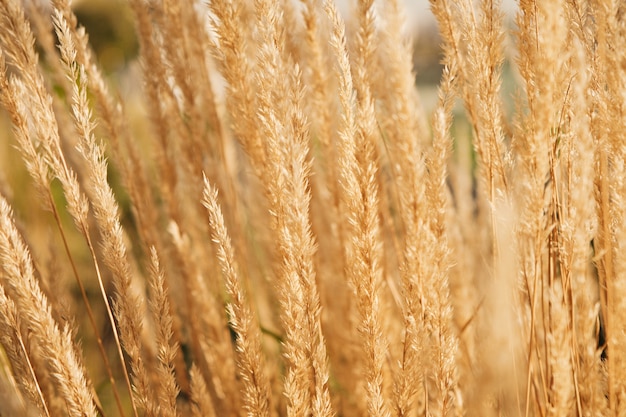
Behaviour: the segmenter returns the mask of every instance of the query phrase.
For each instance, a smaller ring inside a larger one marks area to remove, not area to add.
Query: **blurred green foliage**
[[[89,36],[90,43],[97,56],[99,63],[106,73],[110,73],[122,69],[138,55],[138,43],[132,18],[132,13],[126,2],[115,0],[105,1],[97,0],[81,1],[75,5],[74,10],[80,24],[84,26]]]

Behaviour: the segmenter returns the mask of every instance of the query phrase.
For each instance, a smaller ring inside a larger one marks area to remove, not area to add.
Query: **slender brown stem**
[[[107,355],[105,350],[101,336],[96,323],[94,315],[83,284],[72,256],[62,224],[51,193],[48,196],[53,215],[62,239],[64,247],[76,281],[81,293],[82,298],[84,302],[88,317],[96,338],[100,354],[103,360],[105,369],[111,385],[117,406],[121,416],[124,417],[125,415],[121,400]],[[102,414],[101,405],[96,404]]]

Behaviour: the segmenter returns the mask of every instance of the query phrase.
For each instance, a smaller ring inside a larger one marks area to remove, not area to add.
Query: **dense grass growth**
[[[431,0],[443,42],[443,69],[435,110],[426,114],[415,86],[411,42],[403,35],[403,12],[397,0],[358,0],[344,23],[332,0],[190,0],[130,0],[140,51],[141,69],[114,80],[105,78],[67,0],[53,0],[50,8],[31,1],[0,0],[0,305],[0,416],[36,415],[55,416],[626,416],[626,6],[618,0],[520,0],[514,30],[507,29],[497,1]],[[519,86],[514,97],[504,97],[501,88],[505,55]],[[472,131],[453,127],[454,107],[462,108]]]

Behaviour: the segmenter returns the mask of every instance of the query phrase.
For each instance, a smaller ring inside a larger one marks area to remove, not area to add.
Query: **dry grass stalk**
[[[13,367],[13,371],[17,379],[22,392],[35,404],[40,408],[40,412],[48,417],[50,417],[50,413],[43,394],[36,377],[22,333],[19,316],[16,305],[6,294],[2,286],[0,286],[0,310],[1,314],[0,329],[2,336],[0,340]]]
[[[211,293],[203,276],[189,254],[191,252],[189,236],[182,233],[176,224],[172,223],[169,228],[175,250],[175,255],[180,269],[179,271],[184,285],[190,331],[191,346],[197,367],[202,373],[204,381],[208,383],[212,392],[214,405],[219,412],[227,414],[231,413],[238,403],[240,395],[236,388],[236,367],[225,313],[217,308],[219,302],[217,296]]]
[[[4,197],[0,197],[0,254],[5,288],[10,289],[10,294],[15,300],[17,307],[23,312],[22,319],[25,325],[30,328],[34,337],[46,360],[50,375],[54,379],[58,393],[66,402],[68,414],[74,416],[97,416],[93,396],[87,385],[83,367],[76,355],[69,329],[60,329],[51,317],[49,306],[37,283],[29,253],[14,224],[10,207]]]
[[[343,119],[338,147],[342,204],[347,223],[345,255],[348,278],[355,292],[355,303],[358,313],[358,327],[363,347],[362,356],[362,371],[367,396],[366,401],[368,414],[375,416],[390,416],[389,405],[385,399],[384,373],[386,351],[388,343],[384,335],[381,319],[384,304],[381,300],[382,269],[381,265],[382,255],[380,228],[378,219],[379,205],[376,177],[377,168],[374,155],[376,129],[372,124],[374,117],[374,104],[366,80],[365,65],[372,57],[370,34],[372,22],[369,18],[371,4],[360,4],[362,14],[366,15],[359,30],[359,42],[356,48],[364,52],[356,57],[355,71],[358,82],[353,82],[347,57],[343,24],[331,4],[326,3],[333,27],[332,41],[338,58],[338,73]],[[360,88],[352,88],[358,84]]]
[[[243,145],[245,151],[250,155],[251,163],[258,176],[262,171],[262,167],[266,160],[266,156],[260,139],[257,135],[256,118],[256,100],[254,92],[253,64],[248,58],[246,49],[247,45],[246,40],[248,36],[246,27],[239,24],[239,19],[244,7],[242,2],[223,2],[219,0],[210,2],[209,6],[213,16],[211,20],[216,32],[216,43],[213,47],[214,55],[227,84],[228,93],[226,97],[226,103],[230,114],[238,114],[239,116],[236,121],[231,121],[234,132]]]
[[[152,296],[150,302],[150,307],[155,323],[156,330],[157,354],[158,364],[155,374],[157,381],[155,389],[155,395],[159,406],[160,414],[165,417],[177,417],[176,401],[179,391],[174,374],[174,363],[177,353],[178,346],[172,343],[172,333],[173,319],[168,297],[165,286],[165,277],[156,250],[153,246],[150,253],[151,257],[150,271]]]
[[[258,109],[259,137],[265,138],[263,145],[266,158],[265,173],[259,177],[264,180],[272,219],[272,229],[276,235],[278,288],[282,309],[281,318],[285,329],[284,349],[288,365],[285,380],[285,393],[289,402],[287,415],[311,414],[318,416],[332,416],[332,409],[328,387],[328,365],[325,345],[320,322],[320,302],[317,288],[314,265],[315,241],[312,235],[309,214],[310,192],[308,188],[308,131],[305,118],[301,111],[302,89],[300,82],[301,74],[284,52],[284,36],[277,4],[266,1],[259,1],[255,4],[256,12],[261,17],[261,46],[258,56],[259,63],[256,75],[258,86]],[[280,73],[287,76],[286,81],[279,78]]]
[[[83,284],[73,263],[50,188],[51,172],[60,180],[68,198],[68,210],[72,215],[77,226],[87,237],[88,231],[87,218],[88,206],[79,189],[75,175],[67,165],[61,151],[58,130],[49,99],[46,93],[41,76],[36,68],[37,57],[33,49],[32,42],[23,44],[15,43],[16,38],[32,39],[32,35],[21,11],[12,2],[2,3],[6,10],[2,17],[15,29],[12,37],[8,37],[4,42],[15,65],[30,69],[23,83],[17,77],[7,78],[3,63],[2,67],[3,100],[12,117],[21,149],[29,171],[34,179],[37,188],[44,198],[44,205],[53,212],[58,225],[88,312],[110,380],[113,379],[91,308],[87,299]],[[38,98],[29,112],[16,98],[25,95],[27,90],[32,97]],[[36,128],[29,130],[27,115],[36,120],[42,120],[47,122],[35,124]],[[118,405],[122,409],[117,392],[114,388]],[[38,146],[38,141],[42,141]]]
[[[87,83],[91,93],[95,96],[99,116],[104,123],[108,136],[108,141],[115,156],[114,160],[119,170],[125,187],[133,203],[132,207],[134,216],[141,225],[138,229],[147,252],[149,246],[162,244],[153,229],[157,222],[158,214],[150,202],[154,200],[145,173],[146,169],[145,162],[138,156],[139,152],[136,145],[131,136],[126,118],[121,103],[112,97],[102,74],[92,55],[84,27],[78,27],[76,17],[71,9],[70,3],[64,0],[54,0],[54,9],[61,11],[70,31],[76,51],[76,62],[84,67],[87,77]],[[71,90],[67,87],[65,92],[71,95]],[[65,75],[63,80],[67,82]]]
[[[225,279],[225,286],[231,301],[227,308],[230,323],[236,335],[236,343],[238,355],[238,365],[241,370],[244,386],[244,407],[249,415],[270,417],[271,395],[269,381],[267,377],[261,347],[261,335],[260,330],[239,281],[235,255],[224,222],[222,212],[217,201],[217,192],[208,182],[205,177],[205,187],[203,195],[203,203],[208,210],[210,223],[213,234],[213,241],[217,247],[217,254]]]
[[[3,387],[0,390],[1,396],[0,409],[3,414],[12,415],[25,415],[33,410],[34,406],[30,407],[24,400],[23,396],[14,377],[11,363],[6,355],[2,355],[0,358],[0,367],[2,371],[0,375],[0,385]]]
[[[434,248],[430,262],[435,266],[433,275],[428,278],[425,287],[434,289],[434,295],[426,298],[428,302],[426,309],[432,311],[432,317],[426,320],[427,326],[432,326],[434,362],[431,378],[434,382],[434,412],[442,416],[455,415],[462,400],[459,396],[457,374],[455,363],[458,352],[458,340],[452,325],[452,309],[449,290],[449,271],[452,266],[450,247],[447,241],[446,222],[449,203],[449,197],[445,182],[447,168],[446,163],[452,147],[452,141],[449,134],[454,100],[454,85],[457,69],[445,67],[439,93],[439,101],[433,117],[433,150],[427,161],[428,173],[426,181],[430,217],[429,228],[424,237]]]
[[[557,213],[560,209],[559,190],[554,187],[560,180],[556,177],[558,167],[557,150],[560,145],[560,133],[565,130],[565,112],[569,91],[568,84],[570,75],[565,58],[565,44],[568,28],[564,19],[564,3],[539,6],[528,1],[522,4],[518,18],[527,20],[519,23],[523,28],[519,36],[526,41],[520,49],[520,65],[522,76],[528,81],[526,85],[529,110],[528,118],[523,121],[514,140],[514,146],[519,147],[520,174],[526,176],[520,193],[521,201],[520,235],[522,275],[528,292],[528,303],[530,310],[530,322],[527,358],[529,362],[528,372],[527,399],[534,387],[536,405],[546,412],[568,415],[574,402],[574,391],[566,392],[563,388],[569,388],[573,384],[564,384],[558,387],[548,386],[560,373],[571,374],[572,370],[563,368],[572,364],[563,363],[562,357],[570,354],[565,343],[571,330],[571,324],[563,311],[566,307],[564,297],[556,302],[554,297],[563,297],[563,288],[556,292],[555,286],[559,286],[556,255],[560,244],[556,228],[562,216]],[[555,109],[547,113],[546,108]],[[549,43],[546,37],[553,38]]]
[[[61,12],[56,11],[53,17],[60,43],[62,59],[69,80],[73,83],[72,100],[72,114],[76,131],[80,140],[78,149],[86,161],[90,176],[87,189],[91,196],[91,204],[98,227],[105,238],[102,243],[102,248],[104,261],[113,273],[113,280],[118,296],[115,306],[119,323],[119,329],[115,324],[111,309],[107,302],[108,315],[117,340],[119,334],[118,346],[122,345],[130,357],[134,376],[139,383],[134,384],[142,405],[150,412],[151,403],[146,399],[150,396],[146,370],[142,362],[139,338],[141,331],[141,302],[131,288],[130,266],[126,255],[127,251],[119,221],[118,206],[110,186],[107,181],[107,166],[102,148],[96,141],[93,131],[94,126],[92,121],[86,93],[86,74],[83,67],[76,65],[76,50],[66,21]],[[88,243],[97,269],[98,265],[89,234],[86,217],[77,221]],[[101,277],[99,279],[102,296],[107,300]],[[119,353],[124,368],[123,355]]]
[[[192,412],[194,416],[213,417],[217,415],[211,400],[211,396],[207,388],[206,383],[197,367],[193,366],[190,371],[191,385],[191,394],[193,403],[192,408]]]
[[[623,55],[618,47],[624,41],[616,35],[622,33],[622,6],[614,2],[603,4],[592,2],[597,36],[601,43],[594,54],[593,104],[601,117],[592,119],[592,129],[597,147],[596,158],[596,200],[598,207],[599,230],[596,238],[601,255],[598,261],[598,269],[603,302],[603,317],[607,335],[607,366],[609,394],[609,406],[611,415],[618,415],[626,409],[623,382],[620,377],[625,361],[621,346],[623,336],[615,328],[624,316],[624,304],[618,295],[624,286],[622,272],[624,256],[621,252],[623,233],[622,221],[615,221],[621,218],[624,207],[622,194],[624,179],[624,169],[621,159],[624,154],[621,116],[623,112],[619,103],[623,91],[624,81],[621,73],[613,74],[610,69],[623,60]],[[615,35],[605,31],[617,30]],[[618,46],[616,54],[611,51]]]
[[[402,32],[404,13],[396,0],[360,0],[344,24],[331,0],[247,0],[199,2],[131,0],[139,43],[145,106],[140,112],[116,94],[103,72],[69,1],[53,0],[54,12],[15,0],[0,0],[0,102],[11,124],[22,166],[9,161],[14,151],[2,143],[0,187],[26,222],[17,229],[8,201],[0,197],[0,337],[3,346],[0,385],[16,399],[0,403],[0,413],[87,416],[129,415],[388,416],[619,416],[626,410],[626,340],[620,326],[626,316],[625,285],[626,147],[623,104],[626,93],[626,7],[616,0],[520,1],[514,30],[508,29],[499,1],[430,0],[443,40],[443,72],[432,117],[425,112],[415,85],[411,45]],[[504,113],[503,88],[513,79],[520,87],[513,116]],[[79,292],[62,285],[66,268],[42,267],[51,256],[69,264]],[[80,292],[90,326],[75,318],[64,301]],[[56,236],[41,239],[50,220],[68,256],[57,257]],[[115,77],[136,82],[131,70],[121,69]],[[150,129],[137,128],[137,115],[145,115]],[[508,54],[507,33],[513,33],[515,53]],[[32,192],[40,197],[40,207],[29,207]],[[121,362],[108,363],[108,351],[116,351]],[[124,378],[129,394],[115,387]],[[103,359],[93,361],[95,342]],[[457,96],[467,119],[454,107]],[[117,172],[126,194],[115,185]],[[109,276],[115,293],[110,302]],[[79,350],[73,338],[86,341]]]

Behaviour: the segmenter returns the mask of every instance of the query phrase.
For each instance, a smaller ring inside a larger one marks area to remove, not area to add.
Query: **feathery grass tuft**
[[[417,88],[413,61],[422,57],[405,28],[405,12],[398,0],[358,0],[345,15],[332,0],[130,1],[115,11],[133,17],[139,55],[113,73],[104,72],[98,62],[114,50],[95,51],[71,1],[0,0],[0,319],[0,415],[84,416],[318,416],[620,416],[626,414],[626,338],[621,326],[625,319],[626,113],[626,10],[621,2],[588,0],[519,0],[514,17],[505,14],[500,1],[429,0],[441,41],[441,78],[436,88]]]

